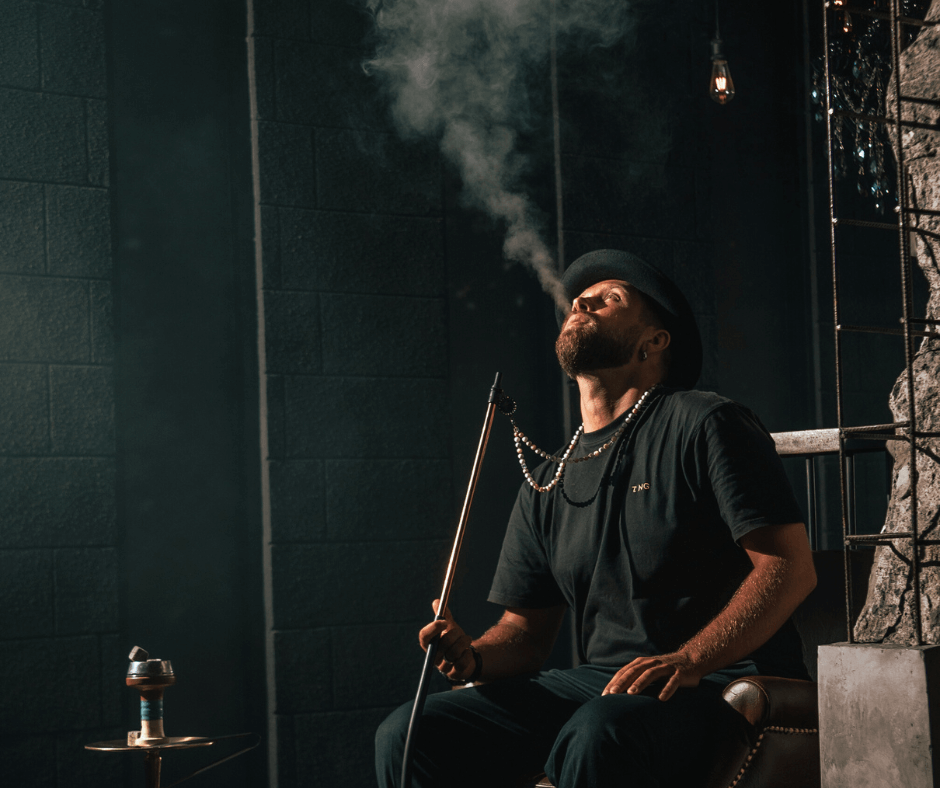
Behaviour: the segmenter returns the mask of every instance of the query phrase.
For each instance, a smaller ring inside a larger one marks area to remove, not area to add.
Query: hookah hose
[[[465,532],[471,506],[490,432],[496,408],[503,397],[500,387],[501,374],[497,373],[489,395],[484,424],[473,465],[471,475],[445,577],[435,621],[443,619],[448,603],[457,563]],[[417,735],[428,689],[429,681],[437,652],[439,640],[436,639],[429,644],[410,720],[403,754],[401,788],[411,788],[411,772],[414,742]]]

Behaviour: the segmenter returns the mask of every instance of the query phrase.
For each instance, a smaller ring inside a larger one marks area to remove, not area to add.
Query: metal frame
[[[938,325],[940,321],[913,317],[912,266],[910,245],[911,217],[924,214],[936,215],[936,211],[922,211],[911,208],[905,159],[900,132],[894,135],[894,150],[897,167],[897,223],[839,219],[834,184],[834,152],[833,123],[835,118],[847,117],[872,123],[939,130],[934,126],[904,120],[903,107],[905,103],[940,104],[937,100],[901,95],[900,60],[902,28],[906,26],[927,27],[935,23],[902,16],[900,0],[890,0],[890,12],[882,12],[845,5],[837,0],[823,2],[825,85],[831,256],[832,266],[838,449],[840,460],[840,488],[845,566],[847,641],[854,644],[851,609],[852,591],[848,552],[852,547],[865,544],[888,544],[898,540],[907,540],[911,547],[911,567],[913,590],[913,613],[916,645],[923,645],[924,639],[921,605],[920,573],[921,569],[920,547],[939,541],[920,538],[917,517],[917,438],[940,437],[940,433],[918,431],[913,379],[914,336],[938,336],[919,327]],[[836,230],[839,226],[864,227],[898,232],[902,295],[901,329],[868,326],[842,326],[839,316],[839,277]],[[844,12],[888,20],[890,25],[892,79],[895,92],[892,115],[886,109],[885,116],[861,115],[835,109],[832,104],[832,77],[830,69],[830,11]],[[848,427],[844,424],[842,378],[842,354],[841,337],[844,332],[859,332],[893,334],[903,337],[907,380],[908,412],[906,421],[872,427]],[[849,441],[858,439],[879,440],[903,440],[909,443],[912,490],[910,530],[872,535],[857,535],[849,524],[854,523],[852,479],[855,470],[848,467]]]
[[[822,456],[839,454],[840,442],[840,431],[836,428],[789,432],[771,433],[779,456],[784,457],[804,458],[805,462],[806,478],[806,506],[808,535],[811,549],[818,550],[820,542],[819,514],[817,489],[818,485],[817,460]],[[855,438],[844,441],[844,473],[847,481],[846,490],[847,507],[845,511],[845,525],[849,534],[854,536],[858,531],[855,486],[855,458],[859,453],[884,452],[886,435],[879,434],[887,425],[874,425],[858,429],[869,430],[864,440]]]

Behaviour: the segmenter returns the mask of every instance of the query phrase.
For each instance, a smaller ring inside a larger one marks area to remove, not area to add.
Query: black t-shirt
[[[510,519],[489,600],[507,607],[539,608],[568,604],[575,617],[578,657],[582,663],[620,668],[636,657],[670,653],[694,635],[723,608],[752,566],[745,552],[735,541],[758,527],[803,521],[770,435],[750,409],[711,393],[660,388],[652,395],[618,442],[596,458],[567,466],[561,483],[548,493],[538,493],[523,483]],[[805,678],[799,637],[790,621],[766,645],[730,669]],[[601,447],[622,426],[624,416],[598,432],[584,434],[571,457],[583,456]],[[541,486],[549,482],[557,466],[546,461],[532,473]]]

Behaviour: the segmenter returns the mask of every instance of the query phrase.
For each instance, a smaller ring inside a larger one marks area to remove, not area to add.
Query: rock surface
[[[910,545],[904,540],[891,545],[877,548],[865,606],[854,628],[857,641],[908,644],[915,643]],[[912,483],[910,444],[896,440],[889,446],[895,458],[891,496],[883,532],[910,531],[912,489],[916,489],[918,526],[921,535],[940,539],[940,439],[922,439],[918,441],[916,465],[916,488]],[[906,128],[901,136],[912,208],[940,211],[940,131]],[[940,100],[940,26],[924,28],[914,42],[901,54],[901,95]],[[926,431],[940,431],[940,339],[921,340],[914,359],[914,394],[918,429]],[[940,320],[940,215],[913,217],[917,261],[930,286],[926,317]],[[921,608],[924,643],[940,643],[940,546],[921,547]],[[908,387],[906,370],[898,379],[890,395],[889,403],[895,422],[908,420]],[[940,106],[904,102],[903,119],[936,125],[940,119]],[[927,14],[927,20],[940,20],[940,0],[934,0]],[[888,115],[893,115],[894,96],[893,81],[887,97]]]

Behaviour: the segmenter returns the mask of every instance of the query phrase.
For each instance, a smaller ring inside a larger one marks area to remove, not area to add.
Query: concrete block
[[[332,788],[359,788],[375,783],[374,759],[363,755],[374,752],[375,731],[392,709],[388,708],[371,708],[362,710],[306,715],[298,715],[294,720],[296,742],[296,770],[298,775],[317,775],[318,784],[328,785]]]
[[[695,240],[696,211],[693,170],[647,163],[623,162],[580,156],[566,156],[563,165],[566,200],[565,208],[566,224],[572,230],[600,233],[666,237],[676,239]]]
[[[0,534],[0,547],[48,547],[60,545],[113,545],[117,537],[115,503],[115,463],[113,459],[79,458],[0,458],[0,520],[3,524]]]
[[[101,667],[101,693],[102,725],[121,727],[124,723],[124,709],[127,704],[127,696],[128,690],[124,682],[127,669],[127,657],[128,649],[123,635],[113,634],[101,634],[100,639]]]
[[[282,458],[286,453],[284,377],[275,375],[266,375],[267,406],[268,450],[268,458]]]
[[[446,377],[448,370],[446,318],[443,299],[435,299],[395,296],[331,295],[322,297],[322,319],[323,373],[330,375],[364,375],[402,377]]]
[[[55,737],[51,735],[37,735],[33,736],[14,733],[0,738],[0,760],[4,765],[4,784],[10,786],[36,788],[57,788],[55,749]]]
[[[83,100],[68,96],[52,95],[0,88],[0,175],[8,179],[19,179],[59,183],[63,182],[84,183],[87,173],[87,154]]]
[[[417,631],[433,617],[430,611],[425,619],[410,622],[380,625],[343,627],[334,630],[333,650],[334,701],[336,709],[351,709],[375,706],[395,706],[414,698],[425,656],[418,643]],[[363,681],[373,671],[377,644],[381,644],[383,668],[382,682]],[[431,611],[429,599],[427,609]]]
[[[604,248],[631,250],[634,237],[627,235],[607,235],[565,228],[565,251],[567,260],[569,264],[578,257],[593,250]]]
[[[940,734],[940,646],[907,647],[878,644],[836,644],[819,646],[818,673],[822,788],[881,788],[892,785],[908,788],[936,788],[940,783],[940,774],[935,753]]]
[[[4,735],[88,729],[100,727],[100,666],[96,637],[86,637],[0,641],[0,659],[8,679],[5,685],[3,704],[4,714],[0,716],[0,734]],[[37,666],[41,666],[45,676],[69,676],[69,688],[66,692],[58,681],[36,681]]]
[[[49,429],[49,414],[48,375],[46,366],[19,364],[0,364],[0,402],[3,406],[0,410],[0,452],[11,454],[39,454],[47,452],[50,446]]]
[[[31,274],[42,274],[45,269],[45,247],[43,201],[43,186],[35,184],[0,181],[0,205],[4,206],[0,214],[0,272]]]
[[[51,637],[54,633],[53,584],[53,561],[52,551],[45,549],[32,550],[0,550],[0,597],[3,601],[0,611],[0,639],[42,637]]]
[[[82,634],[94,632],[115,632],[119,627],[118,573],[119,565],[117,553],[113,547],[59,549],[55,550],[55,606],[56,634],[61,635]]]
[[[340,210],[373,211],[382,213],[424,215],[441,213],[441,169],[438,151],[428,144],[402,141],[394,135],[339,129],[319,129],[315,138],[318,206],[324,209]]]
[[[115,359],[114,352],[114,332],[112,287],[110,282],[89,281],[91,352],[91,362],[97,364],[113,364]]]
[[[333,708],[332,693],[331,638],[329,629],[304,629],[274,632],[276,704],[275,713],[280,714],[293,714],[301,712],[328,711]]]
[[[55,453],[67,455],[113,455],[115,450],[115,409],[113,372],[111,367],[93,366],[50,366],[51,428],[52,447]]]
[[[256,84],[257,106],[257,119],[264,120],[275,120],[275,107],[276,85],[274,46],[276,42],[272,39],[267,38],[251,37],[250,41],[254,55],[254,71],[253,76]]]
[[[451,464],[449,460],[386,460],[374,458],[366,460],[325,460],[326,520],[329,539],[362,541],[424,539],[446,539],[452,536],[457,522],[452,487]],[[371,484],[371,479],[384,479],[391,483],[377,485]],[[394,519],[389,521],[389,513],[395,513]]]
[[[110,279],[112,274],[110,217],[110,194],[106,189],[65,186],[46,186],[46,199],[47,272],[58,276]]]
[[[88,291],[86,283],[73,280],[7,275],[1,275],[0,280],[0,360],[11,361],[63,363],[87,361],[89,354]]]
[[[258,127],[261,203],[269,205],[293,205],[316,206],[316,193],[312,130],[307,126],[259,121]]]
[[[105,0],[55,0],[56,5],[95,10],[100,9],[104,7]]]
[[[714,185],[714,177],[711,170],[704,170],[698,167],[694,171],[695,209],[696,216],[695,221],[696,240],[712,242],[715,223],[712,214],[714,208],[712,192]]]
[[[443,226],[440,219],[283,209],[278,212],[281,285],[286,288],[317,289],[340,292],[434,296],[444,293]],[[408,260],[408,265],[392,265],[392,260]]]
[[[296,754],[295,715],[274,715],[277,734],[277,751],[276,756],[278,764],[278,788],[301,788],[297,781],[296,766]]]
[[[39,51],[36,38],[37,18],[37,8],[34,3],[21,0],[12,0],[4,3],[3,10],[4,23],[0,28],[0,83],[13,87],[36,89],[39,85]]]
[[[262,288],[267,289],[279,289],[281,285],[280,247],[278,209],[274,207],[260,206],[261,226],[262,258]]]
[[[372,19],[367,10],[363,7],[339,0],[325,0],[310,5],[310,37],[317,43],[350,47],[363,47],[364,39],[371,27]]]
[[[702,339],[703,351],[702,375],[698,387],[703,390],[712,390],[717,387],[721,377],[719,330],[717,320],[714,315],[704,315],[698,314],[696,318]],[[706,381],[712,382],[712,388],[706,388]]]
[[[277,462],[271,461],[270,466],[272,541],[276,543],[293,542],[311,542],[322,541],[326,535],[325,501],[323,463],[319,461],[297,461]]]
[[[447,405],[449,395],[444,381],[379,378],[329,378],[299,377],[285,379],[285,422],[287,455],[292,458],[312,458],[322,455],[324,445],[330,446],[332,456],[340,458],[403,457],[444,458],[449,456],[450,440]]]
[[[714,315],[717,311],[717,304],[711,245],[693,242],[678,241],[673,243],[674,251],[674,263],[671,269],[671,276],[680,289],[685,294],[695,312],[703,314]]]
[[[274,596],[274,625],[278,630],[343,625],[351,621],[361,624],[388,623],[419,620],[439,591],[446,563],[448,545],[441,541],[429,542],[399,542],[302,545],[276,545],[272,548]]]
[[[72,733],[61,733],[56,736],[55,747],[55,759],[60,788],[76,788],[80,786],[118,786],[124,784],[126,764],[121,757],[117,757],[112,753],[106,753],[84,750],[85,745],[94,742],[106,741],[125,738],[127,731],[125,727],[117,726]]]
[[[107,114],[107,105],[105,101],[90,99],[85,99],[86,113],[86,129],[88,153],[88,161],[87,182],[93,185],[107,187],[110,181],[109,168],[109,140]]]
[[[107,96],[104,19],[101,9],[68,8],[52,5],[43,5],[40,9],[39,29],[42,72],[42,89],[75,95],[102,98]]]
[[[362,52],[354,49],[325,46],[297,41],[277,41],[274,45],[276,119],[280,121],[331,127],[381,129],[386,127],[383,103],[378,94],[376,82],[365,74],[361,66]]]
[[[311,4],[305,0],[266,0],[266,2],[254,3],[253,35],[286,39],[304,39],[308,37],[309,23],[309,7],[316,4]]]
[[[317,374],[322,370],[319,295],[311,293],[268,291],[264,293],[265,301],[265,323],[266,369],[270,374]],[[333,324],[333,331],[337,331],[339,324]]]

